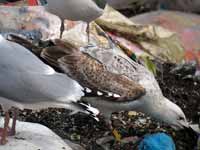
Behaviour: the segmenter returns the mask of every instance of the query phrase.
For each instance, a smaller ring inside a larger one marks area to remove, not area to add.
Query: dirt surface
[[[64,139],[68,139],[83,146],[88,150],[103,150],[103,146],[107,146],[108,149],[115,150],[136,150],[139,142],[135,142],[135,139],[141,139],[145,135],[151,133],[160,132],[164,132],[170,135],[173,139],[176,145],[177,150],[193,150],[196,146],[197,140],[197,136],[192,132],[190,130],[176,131],[169,127],[163,126],[152,120],[148,117],[138,113],[134,113],[122,112],[113,114],[112,121],[113,125],[119,132],[123,139],[127,137],[132,137],[133,140],[127,139],[125,143],[112,140],[106,144],[102,144],[98,145],[97,142],[98,139],[103,137],[107,138],[108,136],[112,134],[102,117],[99,122],[96,121],[92,118],[84,114],[78,114],[69,116],[69,110],[59,109],[50,109],[46,110],[43,110],[39,112],[34,112],[27,110],[20,112],[19,119],[25,121],[39,123],[44,125],[48,127]],[[164,95],[171,100],[179,105],[184,111],[188,120],[195,124],[199,124],[200,108],[200,83],[192,79],[184,79],[174,74],[170,73],[170,70],[176,66],[169,64],[159,65],[159,69],[157,79],[159,83]],[[134,10],[125,10],[121,12],[124,14],[130,16],[149,11],[151,9],[140,7]]]
[[[49,109],[38,112],[33,112],[28,110],[20,113],[19,119],[30,122],[36,122],[45,125],[51,129],[64,139],[68,139],[83,146],[84,147],[89,150],[103,150],[102,146],[98,145],[96,141],[100,138],[107,137],[112,134],[102,117],[99,122],[95,121],[94,119],[86,115],[80,113],[75,115],[69,116],[69,111],[61,109]],[[176,131],[169,127],[160,125],[156,122],[147,117],[142,114],[136,113],[121,112],[113,114],[112,121],[113,125],[118,131],[123,138],[130,137],[134,138],[131,141],[125,140],[127,142],[117,142],[116,140],[112,140],[105,144],[101,144],[112,150],[126,150],[137,149],[138,143],[139,142],[135,142],[135,139],[140,139],[145,135],[149,133],[153,133],[161,131],[166,133],[173,137],[177,148],[177,150],[193,150],[196,145],[197,139],[197,135],[188,130]],[[158,71],[158,75],[157,78],[164,94],[168,98],[179,105],[184,111],[187,117],[191,122],[196,124],[199,123],[200,102],[200,84],[192,79],[181,79],[183,78],[168,72],[175,66],[168,64],[163,64],[160,70],[164,71]]]

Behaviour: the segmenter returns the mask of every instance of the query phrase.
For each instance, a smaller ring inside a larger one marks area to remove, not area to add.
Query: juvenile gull
[[[83,21],[87,23],[87,27],[88,41],[89,43],[89,23],[99,17],[103,14],[103,10],[106,4],[105,0],[47,0],[47,7],[46,5],[47,11],[48,11],[60,17],[62,21],[61,30],[61,36],[64,29],[64,19],[67,19],[75,21]]]
[[[85,94],[82,92],[82,88],[78,83],[67,76],[56,72],[52,68],[45,64],[27,49],[16,43],[5,40],[0,34],[0,72],[0,103],[5,114],[5,120],[4,129],[0,131],[2,131],[0,143],[3,144],[7,143],[6,139],[9,121],[9,110],[13,107],[21,109],[41,109],[51,107],[66,108],[72,110],[88,113],[87,110],[87,106],[82,106],[76,102]],[[14,118],[11,134],[14,134],[15,128],[16,118]]]
[[[103,49],[91,47],[93,49],[91,52],[89,48],[83,48],[81,51],[73,46],[74,45],[62,41],[57,39],[56,43],[58,46],[57,50],[55,46],[52,50],[56,51],[56,50],[60,51],[62,48],[65,53],[58,61],[61,67],[65,72],[68,75],[80,83],[81,85],[90,89],[94,89],[99,90],[105,92],[109,92],[120,95],[120,98],[111,98],[105,97],[93,98],[89,98],[85,97],[84,100],[100,110],[106,118],[109,121],[112,112],[128,110],[127,111],[133,110],[137,111],[142,112],[156,119],[161,122],[165,122],[175,128],[180,129],[186,127],[188,127],[188,123],[184,114],[180,107],[163,96],[160,88],[152,73],[145,68],[141,65],[129,59],[123,52],[114,50]],[[84,51],[88,54],[82,52]],[[48,53],[48,49],[46,52]]]

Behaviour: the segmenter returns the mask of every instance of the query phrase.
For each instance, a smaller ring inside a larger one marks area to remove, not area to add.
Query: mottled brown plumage
[[[64,48],[66,53],[64,57],[61,58],[57,61],[59,62],[62,69],[72,78],[79,82],[82,86],[106,92],[109,92],[114,93],[120,95],[120,100],[131,100],[136,99],[141,96],[145,94],[145,90],[142,86],[126,77],[126,76],[113,73],[109,72],[103,64],[98,61],[94,58],[85,53],[82,52],[74,46],[68,43],[66,43],[60,40],[56,40],[56,45],[57,45]]]

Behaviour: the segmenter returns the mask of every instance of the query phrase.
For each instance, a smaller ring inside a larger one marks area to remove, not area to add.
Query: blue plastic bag
[[[175,145],[171,137],[164,133],[157,133],[155,134],[149,135],[144,137],[144,139],[140,142],[139,146],[139,150],[176,150]]]

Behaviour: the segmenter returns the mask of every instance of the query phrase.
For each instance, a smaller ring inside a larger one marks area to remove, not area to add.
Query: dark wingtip
[[[98,116],[97,118],[98,114],[97,113],[92,111],[90,108],[92,108],[91,106],[89,104],[81,102],[72,102],[72,104],[76,106],[78,108],[84,112],[86,112],[86,113],[97,121],[99,121]],[[94,109],[95,109],[97,108],[93,108],[93,110]]]

